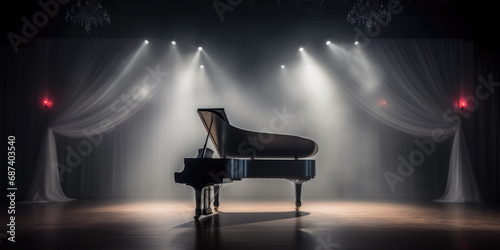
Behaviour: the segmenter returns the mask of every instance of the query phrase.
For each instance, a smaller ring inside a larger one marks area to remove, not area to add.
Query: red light
[[[376,106],[382,107],[386,107],[386,100],[382,99],[379,99],[376,104],[378,105]]]
[[[458,102],[455,102],[454,105],[456,108],[462,109],[466,108],[467,104],[467,100],[466,100],[463,98],[459,98]]]
[[[44,100],[43,103],[44,108],[47,109],[51,107],[52,106],[52,102],[48,100]]]

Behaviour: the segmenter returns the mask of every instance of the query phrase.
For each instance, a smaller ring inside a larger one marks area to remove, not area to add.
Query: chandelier
[[[381,0],[357,0],[352,9],[348,13],[347,20],[352,24],[356,23],[366,25],[367,29],[371,31],[372,27],[383,22],[387,22],[391,20],[391,14],[387,8],[383,4]]]
[[[104,26],[105,23],[109,25],[111,21],[110,20],[110,16],[101,4],[100,0],[88,0],[80,1],[82,0],[77,0],[75,4],[72,5],[70,9],[66,11],[65,17],[67,22],[72,20],[73,24],[79,23],[85,29],[87,34],[89,33],[91,26],[95,26],[99,25]]]

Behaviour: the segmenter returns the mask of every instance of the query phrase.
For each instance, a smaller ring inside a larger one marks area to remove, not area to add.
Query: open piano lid
[[[207,112],[211,112],[214,113],[220,117],[227,123],[229,124],[229,121],[225,112],[224,108],[207,108],[205,109],[198,109],[198,113],[203,122],[204,125],[207,130],[209,129],[211,120],[210,115],[207,115]]]
[[[208,109],[198,109],[198,113],[218,153],[221,158],[296,158],[294,159],[310,157],[316,154],[319,149],[318,145],[312,140],[296,136],[247,131],[231,126],[223,108],[212,108]],[[259,138],[258,142],[251,142],[248,138]],[[262,141],[264,137],[266,141]]]

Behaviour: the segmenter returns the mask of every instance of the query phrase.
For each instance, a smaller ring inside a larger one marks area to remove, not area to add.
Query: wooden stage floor
[[[293,211],[294,202],[232,201],[221,201],[221,212],[200,219],[197,224],[192,218],[194,204],[186,201],[153,201],[79,200],[65,203],[37,204],[18,204],[16,210],[16,240],[14,244],[6,241],[5,232],[0,232],[2,237],[1,249],[211,249],[261,250],[266,249],[419,249],[500,249],[500,210],[498,205],[482,205],[448,204],[425,202],[346,201],[330,201],[326,202],[304,201],[300,214]],[[0,214],[1,222],[7,222],[7,213]]]

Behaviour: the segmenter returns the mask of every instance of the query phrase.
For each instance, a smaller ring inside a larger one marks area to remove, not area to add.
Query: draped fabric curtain
[[[472,69],[471,44],[461,40],[425,40],[372,40],[370,44],[361,49],[332,46],[334,56],[322,56],[326,71],[338,86],[360,107],[380,121],[403,132],[420,137],[416,141],[426,146],[427,151],[422,153],[424,157],[430,156],[442,140],[453,137],[447,186],[442,197],[436,201],[459,202],[481,202],[461,126],[460,110],[453,107],[463,88],[471,84],[467,71]],[[80,156],[85,156],[94,143],[98,143],[102,135],[128,119],[150,99],[165,75],[152,63],[146,47],[138,40],[96,39],[83,40],[41,39],[33,42],[31,50],[46,51],[33,60],[46,61],[52,85],[65,90],[58,93],[41,150],[33,182],[27,197],[27,202],[69,201],[60,187],[60,176],[70,169],[57,163],[55,134],[73,138],[83,138],[75,149]],[[408,155],[404,155],[407,161],[412,162]]]
[[[491,197],[500,198],[500,153],[500,132],[498,129],[500,125],[500,97],[498,90],[490,93],[483,91],[483,95],[480,105],[474,114],[474,125],[476,129],[474,136],[476,143],[470,150],[475,151],[475,158],[473,158],[473,162],[481,167],[478,177],[478,183],[483,197]],[[500,77],[500,51],[493,51],[487,48],[477,48],[474,54],[476,79],[481,82],[480,78],[487,79],[491,76],[492,82],[497,82]],[[477,85],[476,88],[480,88],[485,85]]]
[[[472,45],[469,41],[440,39],[424,40],[408,39],[410,40],[372,40],[370,44],[363,44],[364,49],[354,48],[334,47],[335,59],[329,63],[332,75],[355,103],[374,117],[388,125],[406,133],[420,137],[426,137],[415,140],[416,145],[422,145],[421,154],[408,156],[406,160],[416,165],[420,165],[426,156],[431,156],[437,146],[447,138],[453,137],[453,145],[451,151],[447,186],[443,196],[435,201],[464,203],[482,202],[478,191],[461,126],[460,112],[468,112],[454,107],[467,87],[472,85]],[[407,175],[412,173],[415,166],[407,166],[399,166],[400,174]]]
[[[50,76],[53,85],[65,90],[54,96],[54,114],[50,122],[42,146],[33,181],[25,201],[35,203],[69,201],[61,188],[59,176],[72,169],[58,163],[57,151],[54,133],[73,138],[91,138],[80,142],[74,151],[82,157],[88,155],[103,135],[130,117],[151,98],[158,86],[159,75],[154,66],[145,68],[148,58],[143,51],[145,46],[137,40],[101,39],[80,40],[50,39],[42,39],[35,45],[47,51],[46,56],[34,59],[48,62],[55,71]]]

